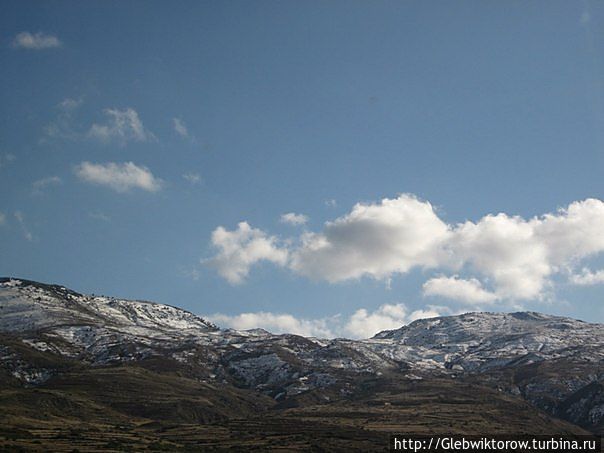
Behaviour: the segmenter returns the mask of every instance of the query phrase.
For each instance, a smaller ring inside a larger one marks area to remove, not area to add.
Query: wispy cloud
[[[162,188],[163,184],[162,180],[154,176],[148,168],[143,166],[138,166],[132,162],[118,163],[110,162],[101,164],[101,163],[82,162],[74,168],[74,172],[81,180],[89,183],[107,187],[117,192],[123,193],[134,189],[138,189],[150,192],[157,192]]]
[[[7,166],[16,160],[16,156],[10,153],[6,153],[8,154],[0,154],[0,169]]]
[[[183,268],[181,271],[182,275],[195,281],[199,280],[201,274],[198,268],[196,267],[192,267],[194,268]]]
[[[0,226],[1,226],[5,225],[7,221],[6,220],[6,215],[2,212],[0,210]]]
[[[77,140],[82,137],[82,133],[78,131],[74,128],[74,115],[83,102],[83,98],[65,98],[56,105],[58,112],[53,120],[48,123],[43,129],[44,136],[40,141],[40,143],[46,143],[50,140],[56,139],[69,140]]]
[[[202,179],[199,173],[190,172],[182,175],[183,179],[184,179],[192,185],[197,185],[201,183]]]
[[[291,212],[281,215],[280,222],[294,226],[305,225],[308,221],[308,216]]]
[[[66,98],[59,103],[58,107],[65,111],[72,111],[78,108],[82,105],[83,101],[81,97],[77,99],[71,98]]]
[[[155,140],[155,136],[149,130],[145,128],[137,112],[131,108],[127,108],[123,110],[107,108],[103,112],[107,120],[105,123],[94,123],[88,131],[88,136],[105,143],[115,141],[122,145],[129,141],[136,141],[141,142]]]
[[[53,186],[57,186],[62,184],[62,179],[57,176],[50,176],[34,181],[32,184],[32,192],[38,195],[44,193],[46,189]]]
[[[61,47],[62,43],[55,35],[47,34],[41,32],[35,33],[24,31],[15,36],[12,42],[12,46],[15,48],[35,50],[41,50]]]
[[[23,213],[20,211],[15,211],[14,216],[19,225],[24,238],[28,241],[31,242],[35,239],[33,235],[29,229],[25,221],[25,217]]]
[[[176,117],[172,119],[173,127],[175,131],[180,137],[185,138],[189,138],[189,132],[183,120]]]
[[[95,212],[91,212],[88,214],[91,219],[98,220],[104,222],[110,222],[112,218],[102,212],[98,211],[93,211]]]
[[[111,108],[104,109],[105,122],[94,123],[89,127],[81,126],[82,120],[76,114],[83,103],[83,97],[78,98],[66,98],[56,105],[58,112],[55,118],[44,127],[44,136],[39,142],[45,143],[52,139],[73,140],[95,139],[103,143],[116,143],[123,146],[130,141],[145,142],[157,140],[155,135],[145,127],[137,111],[132,108],[119,109]]]

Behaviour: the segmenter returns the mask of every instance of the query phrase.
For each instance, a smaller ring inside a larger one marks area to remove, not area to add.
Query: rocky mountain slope
[[[499,418],[522,414],[543,430],[604,432],[604,325],[535,313],[476,313],[420,320],[395,330],[382,332],[370,339],[359,341],[343,339],[326,340],[289,335],[275,335],[259,329],[251,331],[224,330],[193,314],[168,305],[79,294],[62,286],[5,278],[0,280],[0,390],[0,408],[4,408],[4,422],[14,424],[15,420],[28,420],[23,426],[35,426],[36,413],[32,392],[43,392],[52,408],[63,405],[76,406],[84,418],[114,423],[149,423],[160,420],[181,423],[232,424],[235,419],[253,420],[262,411],[282,411],[281,416],[325,419],[327,413],[333,425],[333,410],[339,414],[362,409],[367,425],[381,420],[377,427],[397,425],[409,400],[400,401],[400,389],[414,389],[420,419],[443,401],[462,393],[463,386],[472,386],[475,407],[485,405],[485,397],[495,405],[483,410],[499,412]],[[480,419],[475,425],[457,426],[458,431],[470,432],[486,422]],[[347,426],[354,418],[336,417],[338,427]],[[441,393],[435,398],[434,382],[440,382]],[[509,429],[520,430],[519,423],[508,422]],[[146,399],[139,394],[144,387],[151,391]],[[457,407],[443,426],[451,424]],[[58,412],[51,409],[46,417],[53,418]],[[155,439],[156,432],[144,434]]]
[[[392,345],[396,345],[396,349],[407,352],[412,351],[420,361],[434,360],[438,365],[456,370],[473,371],[484,371],[489,368],[531,363],[568,357],[578,360],[598,362],[604,359],[604,326],[562,317],[551,316],[533,312],[519,312],[517,313],[471,313],[455,316],[418,320],[397,330],[380,332],[375,336],[373,340],[385,340],[388,349]]]

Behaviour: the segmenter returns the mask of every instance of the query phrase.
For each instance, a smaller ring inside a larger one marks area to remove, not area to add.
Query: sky
[[[187,309],[225,326],[329,337],[364,337],[425,317],[473,311],[537,311],[604,323],[604,4],[600,2],[536,1],[485,2],[475,1],[214,1],[38,2],[2,1],[0,17],[0,275],[61,284],[82,292],[161,302]]]

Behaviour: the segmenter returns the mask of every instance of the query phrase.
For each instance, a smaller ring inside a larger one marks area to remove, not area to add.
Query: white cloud
[[[33,235],[27,226],[25,221],[25,217],[21,211],[17,211],[13,214],[18,223],[21,229],[23,236],[27,241],[31,242],[35,239]]]
[[[16,35],[12,43],[13,47],[17,48],[38,50],[61,47],[62,43],[56,36],[47,34],[40,32],[32,34],[32,33],[25,31]]]
[[[233,232],[220,227],[213,231],[211,240],[212,244],[218,251],[217,255],[210,259],[201,261],[216,269],[219,274],[232,284],[242,283],[249,273],[251,266],[258,262],[267,261],[284,266],[289,256],[287,250],[278,246],[276,238],[266,235],[262,230],[251,228],[247,222],[241,222]]]
[[[281,215],[280,222],[283,223],[295,226],[307,224],[309,218],[305,215],[291,212]]]
[[[407,323],[407,308],[402,304],[390,305],[386,304],[381,306],[375,311],[370,313],[365,309],[359,309],[351,316],[345,325],[344,329],[348,336],[358,338],[368,338],[383,330],[389,330],[397,328]]]
[[[233,316],[218,314],[207,316],[214,323],[240,330],[262,328],[273,333],[291,333],[306,336],[313,336],[323,338],[345,337],[350,338],[370,338],[380,331],[398,328],[416,319],[440,316],[438,307],[430,307],[426,310],[417,310],[409,313],[404,304],[384,304],[372,312],[365,309],[359,309],[347,318],[339,315],[326,318],[312,319],[297,318],[290,314],[276,314],[268,312],[244,313]]]
[[[80,107],[83,102],[82,98],[75,99],[71,98],[66,98],[58,104],[58,107],[65,111],[72,111]]]
[[[538,299],[542,299],[553,286],[553,277],[576,267],[583,259],[604,252],[604,202],[594,199],[574,202],[557,212],[527,219],[502,213],[495,215],[487,215],[475,222],[469,221],[456,225],[448,224],[441,220],[430,203],[405,194],[393,199],[385,199],[377,203],[355,205],[350,213],[326,223],[321,232],[305,232],[295,241],[289,240],[283,254],[289,256],[288,261],[280,260],[276,263],[287,267],[297,274],[320,280],[338,282],[366,276],[387,281],[398,274],[403,274],[414,268],[433,269],[467,275],[464,279],[440,277],[427,285],[427,293],[456,298],[470,303]]]
[[[551,269],[547,254],[547,249],[544,243],[535,237],[534,225],[519,217],[510,217],[504,214],[486,216],[476,223],[468,222],[458,226],[448,245],[454,258],[460,264],[466,264],[479,273],[492,278],[497,293],[504,297],[521,298],[531,298],[539,295],[544,285],[545,277],[551,273]]]
[[[118,192],[126,192],[132,189],[139,189],[151,192],[159,191],[163,185],[163,181],[152,174],[149,169],[143,166],[138,166],[131,162],[121,163],[115,163],[111,162],[102,164],[98,164],[87,162],[83,162],[76,166],[74,170],[76,175],[82,180],[90,183],[108,187]]]
[[[336,207],[337,205],[337,201],[334,199],[328,199],[324,201],[325,206],[330,207]]]
[[[352,338],[369,338],[382,331],[396,329],[417,319],[430,318],[440,316],[445,309],[441,307],[429,306],[424,310],[416,310],[410,313],[404,304],[384,304],[379,307],[374,312],[369,312],[365,309],[360,309],[351,315],[341,330],[344,332],[345,336]]]
[[[450,299],[461,301],[470,304],[488,303],[493,302],[497,299],[496,295],[484,289],[480,281],[474,278],[466,280],[458,278],[458,276],[447,277],[441,276],[430,279],[423,284],[423,293],[427,296],[439,296]]]
[[[87,139],[96,139],[103,143],[109,143],[113,142],[123,146],[129,141],[144,142],[156,140],[154,134],[145,127],[137,112],[133,108],[117,109],[107,108],[102,111],[106,119],[105,123],[94,123],[88,128],[78,127],[77,111],[84,101],[82,97],[77,98],[65,98],[56,105],[58,112],[54,119],[43,128],[44,136],[40,139],[40,143],[48,143],[49,139],[58,139],[76,141]]]
[[[173,118],[172,120],[173,124],[173,127],[175,131],[179,136],[183,138],[187,138],[189,137],[189,133],[184,121],[179,118]]]
[[[192,185],[196,185],[201,183],[201,176],[197,173],[189,172],[191,173],[186,173],[181,176]]]
[[[110,222],[112,218],[102,212],[98,211],[93,211],[95,212],[90,212],[89,215],[90,218],[95,220],[99,220],[103,222]]]
[[[570,276],[570,282],[577,285],[588,286],[586,285],[604,284],[604,269],[593,272],[587,268],[583,268],[581,274],[575,274]]]
[[[32,184],[32,189],[35,194],[40,194],[44,192],[48,188],[52,186],[62,185],[62,179],[57,176],[50,176],[34,181]]]
[[[447,225],[439,219],[430,203],[421,201],[410,195],[403,195],[395,199],[385,199],[377,204],[356,204],[350,213],[331,222],[326,223],[323,232],[307,234],[302,237],[302,245],[292,253],[291,268],[297,273],[316,279],[323,279],[334,282],[368,276],[378,279],[385,279],[395,273],[404,273],[415,266],[434,267],[442,260],[441,254],[442,244],[447,238],[449,233]]]
[[[424,309],[419,309],[414,311],[409,314],[408,319],[409,323],[419,319],[424,319],[437,317],[449,315],[458,314],[462,312],[455,312],[451,311],[448,307],[442,306],[429,305]]]
[[[114,140],[122,144],[131,140],[140,142],[154,140],[155,138],[153,134],[145,128],[136,111],[130,107],[123,110],[115,109],[106,109],[103,111],[107,118],[106,124],[93,124],[88,132],[89,136],[97,139],[103,142],[109,142]]]
[[[546,289],[551,286],[551,276],[594,254],[604,251],[604,202],[594,199],[589,199],[584,201],[573,202],[568,207],[557,212],[526,220],[518,216],[513,217],[503,214],[484,216],[478,223],[467,222],[456,227],[448,246],[451,256],[460,264],[465,264],[470,270],[490,279],[498,297],[510,299],[530,299],[542,297]]]
[[[6,223],[6,215],[4,213],[0,212],[0,226],[5,225]]]

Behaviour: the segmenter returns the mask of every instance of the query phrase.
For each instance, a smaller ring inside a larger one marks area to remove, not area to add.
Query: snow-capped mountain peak
[[[175,333],[191,333],[212,331],[218,329],[213,324],[187,311],[167,305],[151,302],[126,300],[103,296],[83,295],[58,285],[48,285],[21,279],[0,278],[0,307],[2,315],[0,319],[0,331],[41,331],[62,326],[92,325],[124,332],[130,329],[142,329],[152,336],[158,332]]]

